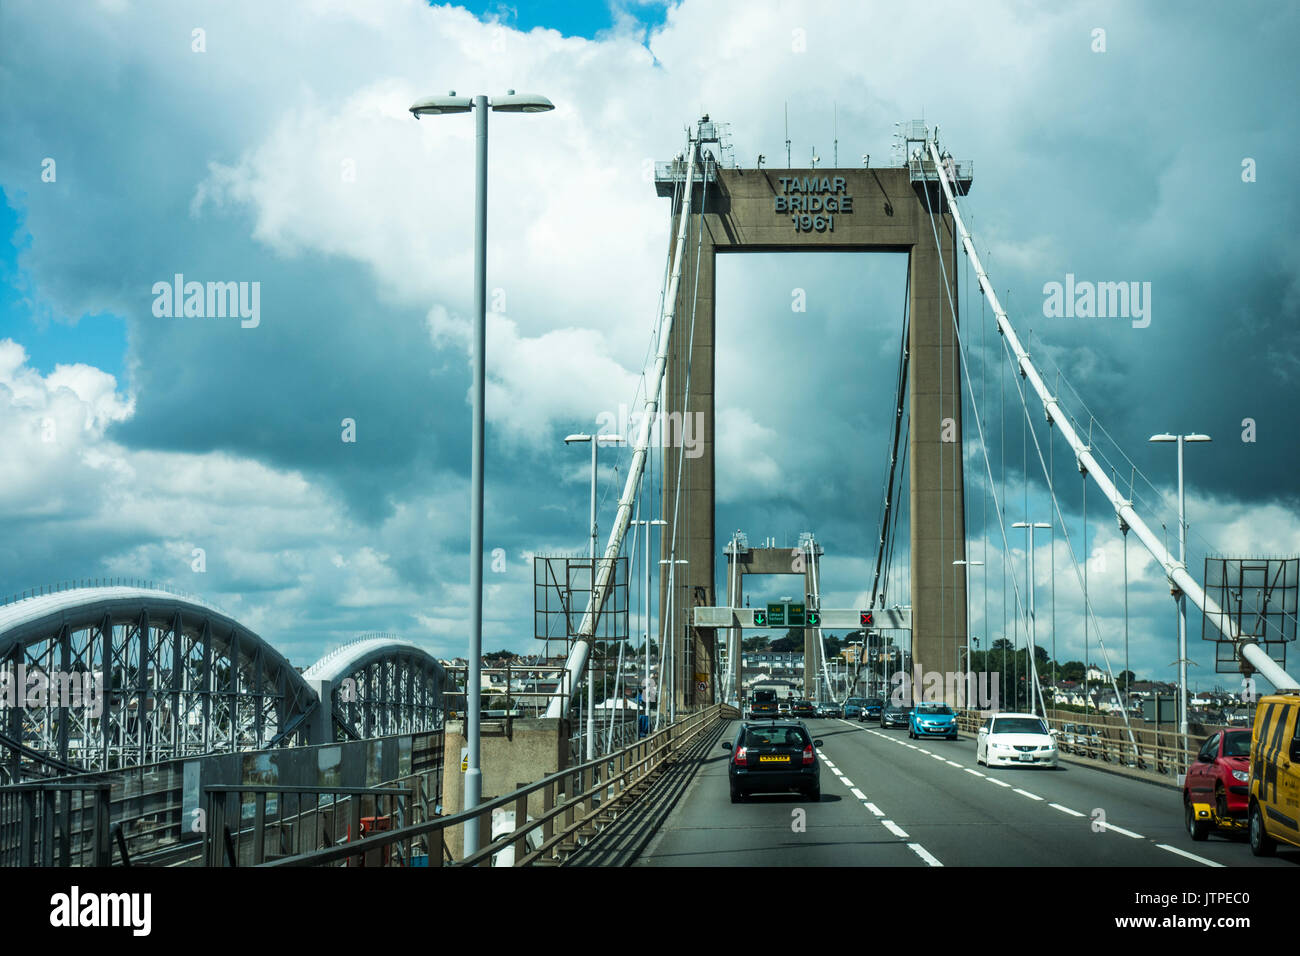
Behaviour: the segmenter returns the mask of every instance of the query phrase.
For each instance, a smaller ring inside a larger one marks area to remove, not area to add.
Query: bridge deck
[[[808,720],[811,732],[824,741],[820,803],[795,795],[762,795],[734,805],[729,802],[726,752],[715,746],[681,801],[635,865],[664,866],[928,866],[1060,866],[1083,867],[1146,866],[1300,866],[1300,850],[1281,849],[1275,859],[1255,858],[1243,841],[1215,834],[1204,842],[1192,842],[1184,827],[1179,791],[1065,762],[1055,771],[1044,768],[986,768],[976,764],[973,739],[909,741],[906,731],[841,720]],[[792,826],[796,808],[806,809],[806,830],[797,833]],[[1094,829],[1094,813],[1101,809],[1107,828]],[[733,739],[734,723],[723,732],[722,739]]]

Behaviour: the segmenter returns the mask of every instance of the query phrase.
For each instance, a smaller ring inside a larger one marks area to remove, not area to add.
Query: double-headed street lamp
[[[1178,522],[1179,562],[1186,569],[1185,530],[1184,458],[1183,447],[1185,442],[1208,442],[1212,440],[1210,436],[1202,434],[1175,435],[1164,433],[1151,436],[1149,442],[1158,443],[1177,442],[1178,488]],[[1179,615],[1178,663],[1179,669],[1179,731],[1184,752],[1186,751],[1188,727],[1187,710],[1187,665],[1185,596],[1180,589],[1176,598]]]
[[[1029,658],[1031,681],[1036,685],[1038,680],[1036,669],[1036,624],[1034,594],[1035,589],[1033,533],[1035,529],[1049,529],[1053,526],[1049,523],[1037,522],[1015,522],[1013,528],[1027,528],[1028,546],[1028,603],[1030,650]],[[1030,703],[1033,707],[1032,688],[1031,686]]]
[[[591,574],[591,584],[594,594],[597,570],[596,565],[598,542],[598,530],[596,513],[597,501],[597,472],[598,448],[601,443],[612,444],[620,444],[624,442],[623,436],[605,435],[572,434],[565,438],[565,445],[586,442],[591,445],[590,514],[590,556],[592,561]],[[586,757],[588,761],[595,759],[594,711],[593,674],[593,661],[589,658],[587,668],[587,740]]]
[[[966,665],[963,669],[967,672],[963,678],[966,688],[970,687],[969,667],[970,641],[969,633],[970,629],[969,620],[969,566],[984,566],[984,561],[970,561],[963,559],[953,560],[953,565],[962,567],[964,571],[964,591],[966,606],[965,613],[967,643],[965,649],[965,657]],[[969,706],[968,699],[965,706]]]
[[[555,108],[547,97],[531,94],[517,94],[511,89],[505,96],[488,100],[487,96],[459,97],[453,90],[445,96],[426,97],[408,108],[418,121],[421,116],[468,112],[476,108],[476,185],[473,366],[470,537],[470,616],[465,733],[467,742],[467,763],[464,784],[464,809],[469,810],[479,805],[481,792],[480,741],[480,716],[482,619],[484,436],[485,344],[486,308],[487,110],[518,113],[545,112]],[[465,822],[463,833],[465,855],[479,850],[479,822],[477,817]]]
[[[676,651],[676,625],[677,603],[675,599],[675,571],[677,565],[688,565],[689,561],[685,559],[660,559],[659,565],[669,565],[668,607],[669,627],[665,629],[667,652],[661,646],[660,659],[662,664],[667,659],[669,702],[669,723],[675,722],[675,705],[677,668]],[[661,667],[661,685],[665,680],[664,671]],[[662,711],[662,703],[657,713]]]
[[[645,713],[648,720],[650,712],[650,704],[647,690],[650,678],[649,624],[650,620],[650,527],[666,526],[667,522],[662,519],[633,519],[629,524],[645,526],[644,594],[645,608],[643,627],[644,677],[642,685],[642,694],[645,705]]]

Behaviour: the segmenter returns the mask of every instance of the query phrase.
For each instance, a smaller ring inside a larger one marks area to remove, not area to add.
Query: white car
[[[1055,731],[1050,731],[1042,718],[1034,714],[1018,713],[1000,713],[986,719],[977,736],[977,762],[990,766],[1047,766],[1055,768],[1058,764],[1058,750]]]

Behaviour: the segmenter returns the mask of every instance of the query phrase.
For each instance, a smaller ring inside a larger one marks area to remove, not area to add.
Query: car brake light
[[[802,762],[805,767],[813,764],[815,759],[813,747],[810,743],[804,749]]]
[[[735,749],[733,760],[733,764],[740,767],[747,767],[747,749],[745,746],[741,746]]]

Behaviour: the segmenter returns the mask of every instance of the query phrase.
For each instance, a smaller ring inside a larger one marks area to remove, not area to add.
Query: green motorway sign
[[[801,627],[805,626],[805,618],[806,608],[804,603],[791,603],[786,606],[788,611],[787,618],[788,625],[792,627]]]
[[[786,605],[782,603],[769,603],[767,606],[767,623],[769,627],[776,627],[785,626],[786,620]]]

